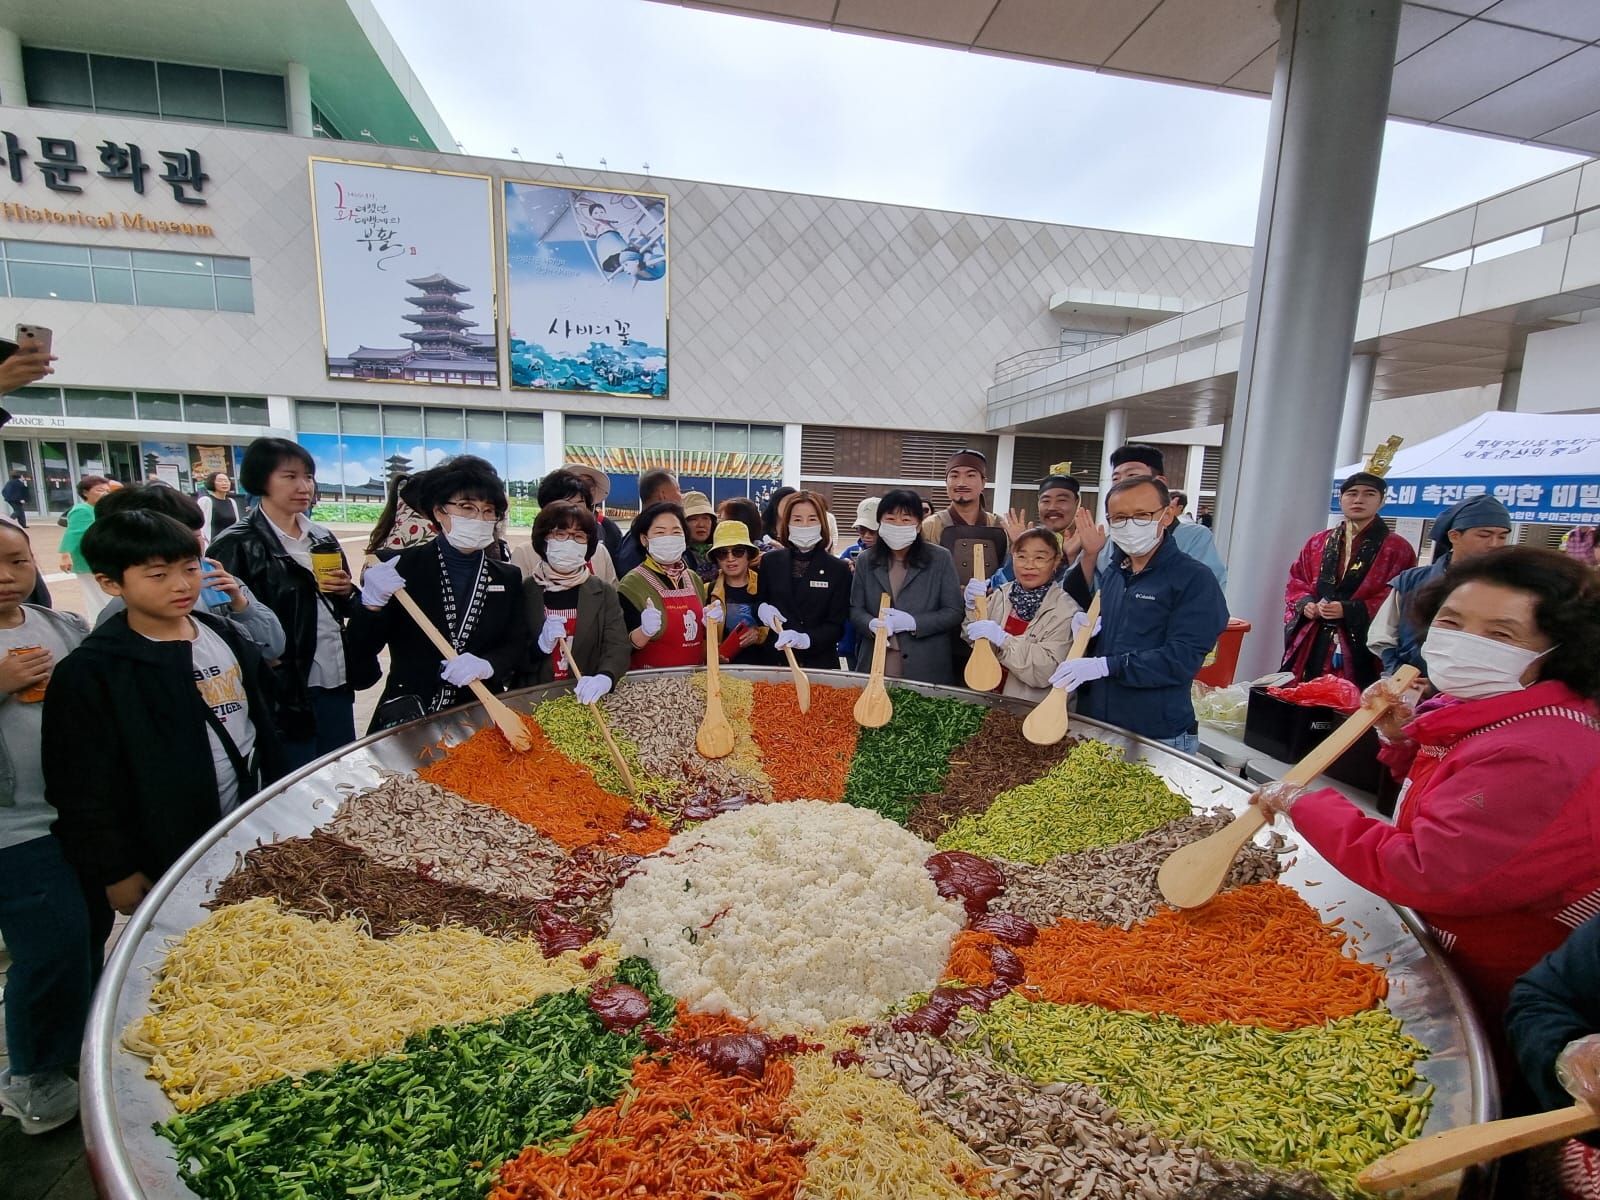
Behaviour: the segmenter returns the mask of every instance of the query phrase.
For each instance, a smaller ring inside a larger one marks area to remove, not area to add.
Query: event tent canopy
[[[1600,414],[1540,414],[1491,411],[1443,435],[1397,452],[1387,474],[1388,496],[1384,516],[1430,518],[1463,498],[1488,492],[1505,504],[1513,521],[1530,523],[1600,525]],[[1363,468],[1361,463],[1342,467],[1333,483],[1332,509],[1337,509],[1339,480]]]

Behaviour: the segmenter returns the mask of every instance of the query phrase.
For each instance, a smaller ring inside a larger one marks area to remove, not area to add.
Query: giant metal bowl
[[[209,915],[201,904],[234,866],[238,854],[258,844],[306,834],[330,819],[342,801],[341,790],[375,785],[381,770],[409,771],[421,764],[425,747],[461,742],[487,722],[480,707],[473,704],[368,737],[292,775],[243,804],[209,832],[163,877],[123,931],[96,996],[86,1035],[81,1084],[84,1133],[93,1177],[103,1200],[195,1200],[178,1176],[172,1147],[151,1128],[176,1111],[155,1082],[145,1077],[145,1061],[121,1049],[120,1031],[144,1013],[167,943]],[[1389,1007],[1431,1054],[1418,1070],[1437,1088],[1425,1135],[1496,1116],[1495,1079],[1484,1035],[1461,986],[1413,912],[1386,903],[1343,879],[1308,847],[1302,846],[1282,878],[1325,914],[1337,904],[1347,925],[1365,929],[1359,956],[1383,964],[1390,978]],[[1129,759],[1144,762],[1197,806],[1244,809],[1251,787],[1209,763],[1087,718],[1075,718],[1073,728],[1123,749]],[[897,686],[1026,713],[1027,704],[962,689],[897,681]],[[568,686],[552,685],[509,694],[504,698],[515,710],[526,711]],[[788,671],[725,667],[727,674],[753,680],[788,681]],[[847,672],[811,672],[815,682],[857,688],[864,677]],[[1481,1193],[1483,1179],[1469,1175],[1461,1189],[1462,1196]]]

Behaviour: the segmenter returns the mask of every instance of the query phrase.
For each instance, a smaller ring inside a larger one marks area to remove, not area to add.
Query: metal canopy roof
[[[1272,90],[1278,31],[1272,0],[716,0],[656,0],[691,7],[758,16],[1143,78],[1264,96]],[[1390,109],[1396,118],[1591,155],[1600,154],[1600,4],[1593,0],[1428,0],[1404,3]]]

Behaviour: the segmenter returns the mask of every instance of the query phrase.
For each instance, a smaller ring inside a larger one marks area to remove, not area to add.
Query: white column
[[[783,431],[783,459],[782,486],[799,489],[801,485],[801,469],[803,434],[803,426],[799,423],[785,423]]]
[[[998,440],[991,484],[993,488],[993,511],[1004,514],[1011,508],[1011,490],[1015,466],[1015,450],[1016,434],[1000,434]]]
[[[275,432],[280,431],[286,435],[298,432],[295,416],[293,400],[285,396],[268,396],[268,424]]]
[[[1401,0],[1282,0],[1278,7],[1280,35],[1239,375],[1224,455],[1216,524],[1229,572],[1229,609],[1255,627],[1244,644],[1239,676],[1251,679],[1277,666],[1281,655],[1281,599],[1288,567],[1308,536],[1325,528],[1372,214],[1399,24]]]
[[[1503,372],[1497,407],[1499,411],[1513,412],[1517,411],[1520,394],[1522,375],[1521,369],[1514,369]]]
[[[548,409],[543,411],[544,469],[546,474],[558,469],[566,460],[564,434],[564,412]]]
[[[1335,467],[1339,467],[1361,461],[1366,453],[1365,437],[1375,376],[1376,354],[1359,354],[1351,357],[1342,410]]]
[[[309,71],[304,64],[297,62],[288,62],[285,77],[289,119],[289,132],[295,136],[306,137],[315,137],[313,127],[312,102]]]
[[[1103,520],[1105,511],[1105,497],[1111,486],[1112,467],[1110,460],[1112,453],[1126,443],[1126,409],[1114,408],[1106,411],[1103,426],[1103,441],[1099,480],[1095,509],[1098,516]]]
[[[22,59],[20,38],[9,29],[0,28],[0,105],[15,107],[26,107],[28,103]]]
[[[1184,491],[1187,492],[1190,502],[1189,515],[1193,516],[1198,510],[1204,465],[1206,446],[1202,444],[1189,445],[1186,462]]]

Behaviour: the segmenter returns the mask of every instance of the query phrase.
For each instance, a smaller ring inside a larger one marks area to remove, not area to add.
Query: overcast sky
[[[1252,242],[1268,111],[1267,101],[632,0],[455,0],[453,20],[434,0],[376,0],[377,7],[454,135],[470,153],[551,163],[561,151],[569,164],[638,171],[646,161],[656,175],[1237,243]],[[1388,128],[1373,230],[1377,237],[1559,169],[1577,157],[1393,122]]]

